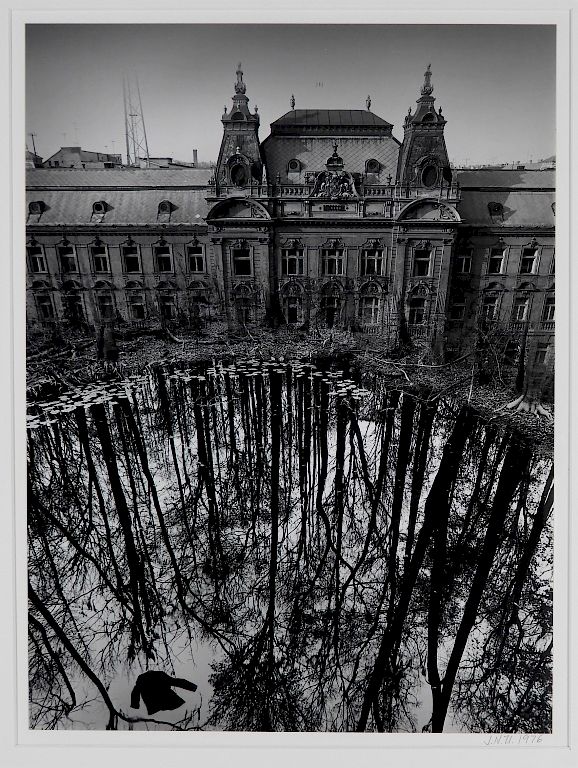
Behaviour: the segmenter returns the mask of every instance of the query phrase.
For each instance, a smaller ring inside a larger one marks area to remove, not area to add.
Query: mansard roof
[[[152,225],[156,226],[160,223],[158,203],[167,199],[173,204],[169,220],[163,220],[162,224],[179,225],[204,224],[209,208],[206,198],[208,191],[201,189],[144,189],[140,188],[108,190],[72,189],[61,188],[45,190],[28,189],[28,202],[39,199],[40,195],[46,207],[41,216],[27,223],[31,224],[74,227],[85,225],[94,226],[93,203],[105,199],[108,209],[102,219],[96,226],[107,228],[107,226]]]
[[[325,109],[299,109],[289,111],[271,124],[271,134],[299,134],[303,132],[337,135],[359,132],[370,135],[377,135],[390,134],[393,125],[369,110]]]

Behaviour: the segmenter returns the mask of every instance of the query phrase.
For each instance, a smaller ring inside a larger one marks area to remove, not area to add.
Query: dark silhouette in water
[[[162,710],[175,710],[183,704],[184,700],[172,690],[172,686],[178,687],[195,692],[198,686],[185,679],[172,677],[161,671],[147,671],[138,677],[131,694],[131,708],[138,709],[140,705],[140,697],[142,699],[150,716]]]

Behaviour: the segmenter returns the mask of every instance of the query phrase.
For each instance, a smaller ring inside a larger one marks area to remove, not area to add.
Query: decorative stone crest
[[[350,173],[343,171],[325,171],[316,175],[312,197],[316,198],[337,199],[345,199],[357,197],[353,178]]]

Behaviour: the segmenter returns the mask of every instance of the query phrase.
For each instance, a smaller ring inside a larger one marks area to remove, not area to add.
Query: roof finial
[[[236,72],[237,77],[237,81],[234,86],[235,89],[235,93],[240,94],[245,94],[246,90],[246,86],[243,80],[243,72],[241,67],[241,63],[239,62]]]
[[[370,110],[371,104],[371,98],[369,94],[366,99],[366,106],[367,110]]]
[[[291,110],[294,110],[295,108],[295,99],[294,94],[292,94],[290,100],[290,104]]]
[[[429,96],[433,91],[433,86],[431,83],[431,78],[432,74],[431,69],[431,64],[428,64],[426,71],[424,74],[424,82],[421,88],[421,94],[424,96]]]

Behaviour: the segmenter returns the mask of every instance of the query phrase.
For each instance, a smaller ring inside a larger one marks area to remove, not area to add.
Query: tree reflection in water
[[[31,404],[28,428],[30,726],[38,728],[71,727],[71,718],[94,696],[106,707],[107,717],[84,727],[130,728],[144,716],[110,695],[110,684],[120,673],[136,677],[147,668],[172,672],[175,647],[209,647],[212,658],[212,694],[203,711],[171,722],[155,715],[156,727],[248,730],[438,731],[550,731],[552,626],[551,559],[552,465],[517,435],[484,421],[469,408],[436,398],[426,400],[373,383],[366,391],[344,374],[311,364],[249,361],[213,367],[158,366],[151,373],[70,393],[51,403]]]

